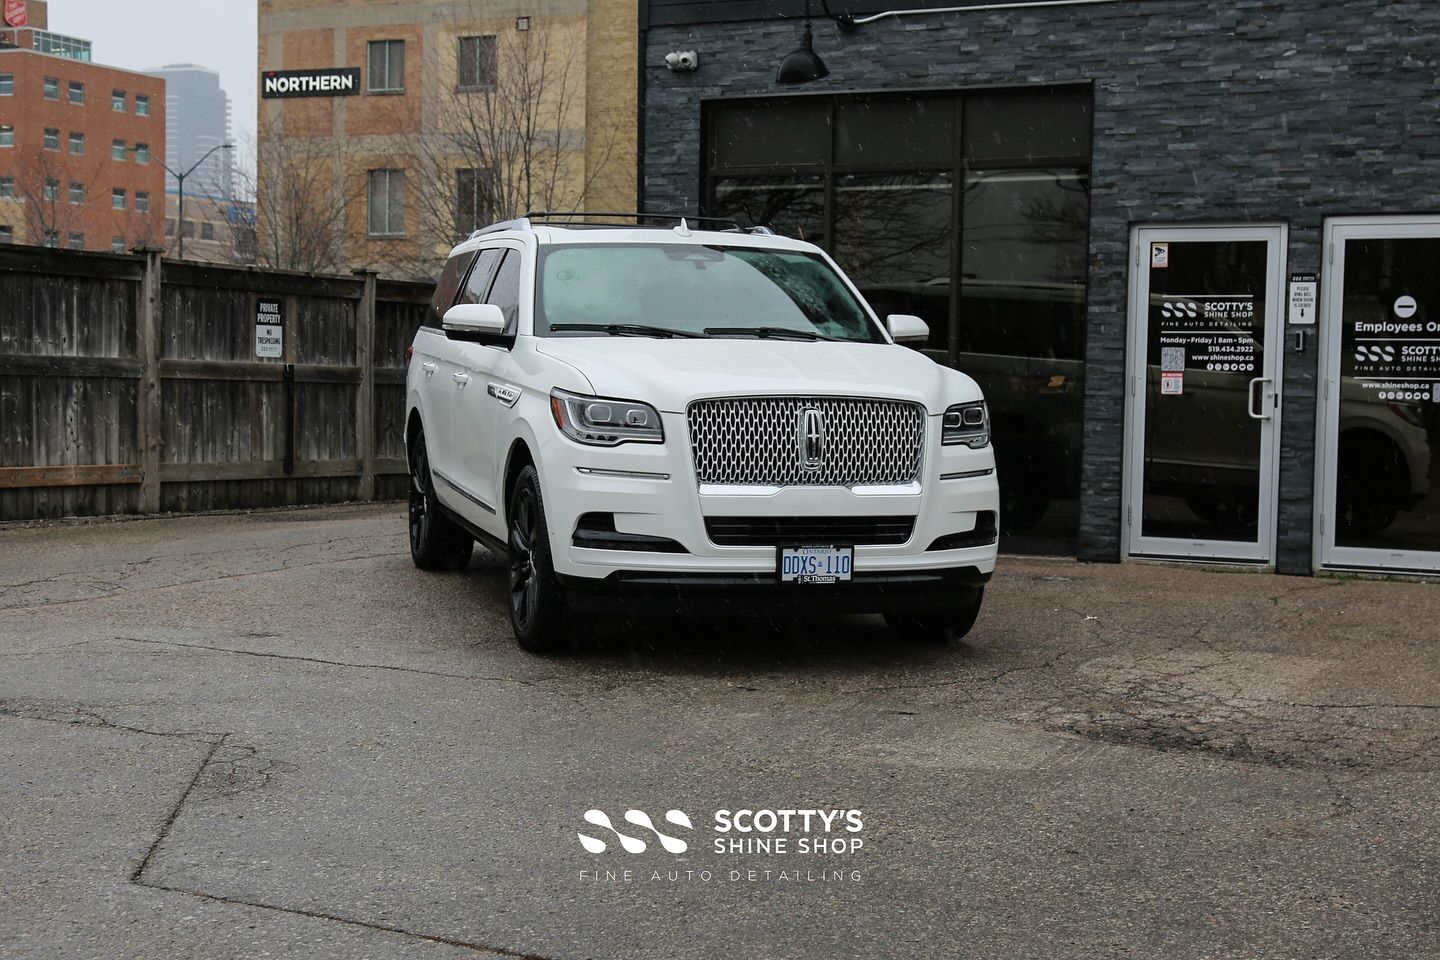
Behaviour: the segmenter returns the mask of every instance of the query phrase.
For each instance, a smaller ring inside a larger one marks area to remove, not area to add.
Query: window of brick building
[[[58,249],[60,245],[60,239],[58,231],[48,230],[44,232],[44,246]]]
[[[487,171],[474,168],[461,168],[456,172],[456,233],[459,238],[467,237],[475,231],[488,224],[491,210],[491,181]]]
[[[0,148],[10,148],[14,146],[14,127],[11,125],[0,125]]]
[[[111,252],[121,254],[126,253],[126,245],[124,236],[117,236],[112,238],[111,248]]]
[[[58,201],[59,197],[60,184],[58,180],[47,178],[44,184],[43,191],[43,197],[45,201],[50,202]]]
[[[8,244],[13,243],[13,227],[9,225],[0,225],[0,244]]]
[[[54,100],[59,100],[59,82],[58,78],[52,77],[45,77],[43,80],[43,95],[45,99]]]
[[[134,209],[139,212],[148,212],[150,207],[150,196],[148,192],[144,192],[136,191],[134,199]]]
[[[43,134],[43,145],[45,150],[54,150],[58,151],[60,148],[60,131],[56,128],[45,128]]]
[[[68,247],[72,250],[84,250],[85,244],[84,234],[77,232],[70,232],[68,239]]]
[[[371,236],[398,236],[404,234],[404,205],[405,177],[403,169],[378,169],[369,171],[368,199],[369,207],[368,227]]]
[[[149,111],[150,100],[148,95],[141,95],[137,94],[135,97],[135,114],[138,116],[149,116],[150,110]]]
[[[71,181],[69,185],[69,200],[71,204],[81,205],[85,202],[86,189],[84,183]]]
[[[137,143],[134,148],[134,159],[137,164],[149,164],[149,149],[148,144],[142,143]]]
[[[112,208],[118,210],[125,210],[127,205],[127,194],[125,189],[119,188],[112,189]]]
[[[0,199],[14,199],[16,195],[15,180],[14,176],[4,176],[0,178]]]
[[[112,160],[119,162],[123,162],[126,158],[127,148],[126,141],[122,139],[117,139],[112,142]]]
[[[469,36],[459,38],[458,87],[462,90],[491,90],[495,88],[497,71],[496,36]]]
[[[127,100],[126,92],[122,90],[116,90],[112,92],[112,111],[122,113],[126,112]]]
[[[404,40],[382,40],[368,42],[369,68],[368,72],[370,92],[399,92],[404,90],[405,45]]]
[[[12,96],[14,93],[14,78],[13,74],[7,73],[0,73],[0,96]]]
[[[85,151],[85,135],[81,132],[72,131],[69,135],[69,150],[72,155],[83,155]]]
[[[71,104],[83,105],[85,101],[85,88],[83,83],[71,81],[68,87],[68,99]]]

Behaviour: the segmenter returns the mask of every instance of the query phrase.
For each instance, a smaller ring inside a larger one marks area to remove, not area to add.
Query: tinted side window
[[[458,303],[483,303],[498,264],[505,250],[496,248],[492,248],[480,251],[478,259],[472,270],[459,299]]]
[[[456,295],[466,271],[474,257],[474,253],[470,252],[451,257],[447,262],[440,277],[432,300],[431,309],[427,315],[424,325],[439,328],[445,311],[454,304]]]
[[[512,250],[505,253],[489,295],[487,302],[500,307],[506,319],[506,325],[503,332],[504,336],[514,336],[518,323],[521,263],[521,254]]]

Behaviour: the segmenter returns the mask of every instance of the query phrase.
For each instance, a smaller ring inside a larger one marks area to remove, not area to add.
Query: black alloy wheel
[[[417,429],[409,449],[410,477],[408,504],[408,526],[412,560],[417,567],[424,570],[443,571],[463,569],[468,563],[474,547],[474,539],[443,514],[435,494],[423,430]]]
[[[554,572],[542,497],[537,473],[533,465],[527,465],[517,478],[511,492],[507,513],[510,616],[515,637],[522,648],[539,653],[552,653],[573,647],[577,622],[569,613],[563,591]]]

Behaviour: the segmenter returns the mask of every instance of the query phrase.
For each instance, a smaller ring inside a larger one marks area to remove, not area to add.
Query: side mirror
[[[443,329],[448,332],[497,336],[503,333],[506,325],[505,317],[500,307],[489,304],[466,303],[455,305],[448,309],[442,319]]]
[[[929,328],[925,321],[915,315],[893,314],[887,317],[886,322],[887,329],[892,339],[899,343],[924,343],[929,341]]]

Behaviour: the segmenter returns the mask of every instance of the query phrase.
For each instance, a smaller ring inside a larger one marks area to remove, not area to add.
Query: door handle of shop
[[[452,379],[462,390],[468,383],[470,379],[468,375],[463,373],[452,373]]]
[[[420,365],[427,377],[433,375],[437,369],[437,365],[432,362],[424,362]]]
[[[1255,388],[1256,384],[1264,384],[1273,383],[1273,379],[1266,377],[1260,377],[1249,380],[1247,399],[1247,411],[1252,419],[1261,420],[1267,420],[1272,417],[1268,412],[1264,412],[1265,404],[1265,392],[1262,386],[1260,393],[1260,404],[1261,412],[1257,412],[1255,398],[1256,393]]]

